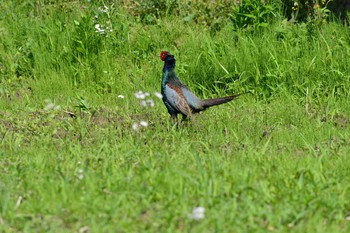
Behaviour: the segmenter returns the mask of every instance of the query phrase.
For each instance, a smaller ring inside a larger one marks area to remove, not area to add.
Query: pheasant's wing
[[[188,116],[192,114],[191,108],[190,107],[186,100],[186,99],[181,89],[175,85],[168,83],[165,88],[165,93],[167,97],[167,101],[171,106],[184,115]]]
[[[187,86],[184,86],[182,89],[183,94],[185,97],[188,104],[191,108],[193,111],[198,112],[202,110],[202,103],[201,99],[198,98],[195,94],[191,92]]]

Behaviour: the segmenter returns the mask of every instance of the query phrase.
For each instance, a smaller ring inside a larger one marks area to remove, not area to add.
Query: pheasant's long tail
[[[244,92],[246,93],[242,93],[229,96],[219,98],[209,99],[202,100],[203,106],[203,110],[210,107],[218,105],[229,102],[230,101],[236,98],[241,95],[248,93],[250,92]]]

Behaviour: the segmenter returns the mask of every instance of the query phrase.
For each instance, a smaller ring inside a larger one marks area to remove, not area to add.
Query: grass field
[[[293,24],[283,19],[274,21],[266,28],[256,31],[234,30],[229,20],[219,30],[213,31],[208,26],[185,21],[180,17],[169,15],[149,24],[140,21],[124,9],[112,4],[104,8],[102,4],[83,2],[41,3],[0,1],[0,232],[249,232],[349,232],[350,228],[350,132],[349,128],[350,66],[350,28],[333,21],[311,28],[307,23]],[[162,102],[153,93],[159,92],[163,63],[158,57],[161,50],[169,50],[177,59],[177,74],[201,98],[222,96],[250,90],[253,94],[242,96],[230,103],[209,109],[193,119],[175,126]],[[151,93],[146,99],[154,101],[154,107],[142,107],[134,94],[139,91]],[[195,207],[205,207],[205,217],[195,220],[191,213]],[[139,125],[143,120],[148,126]]]

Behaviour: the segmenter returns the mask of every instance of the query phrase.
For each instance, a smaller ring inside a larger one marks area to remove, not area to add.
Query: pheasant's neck
[[[177,79],[175,72],[175,65],[176,61],[175,58],[171,57],[167,57],[167,58],[164,64],[163,71],[162,84],[164,87],[166,83],[172,79]]]
[[[176,77],[174,69],[168,70],[164,69],[162,79],[162,86],[164,87],[166,84],[167,83],[171,80],[175,78],[173,77]]]
[[[167,57],[164,64],[162,80],[162,92],[166,91],[165,90],[165,87],[168,82],[175,81],[179,81],[176,75],[175,70],[175,65],[176,61],[174,57]],[[162,94],[164,94],[163,92]]]
[[[164,64],[163,72],[174,70],[175,66],[175,59],[173,58],[169,58],[171,59],[167,59]]]

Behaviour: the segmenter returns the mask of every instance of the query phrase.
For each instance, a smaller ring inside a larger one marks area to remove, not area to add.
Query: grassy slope
[[[119,11],[110,12],[111,16],[99,13],[100,24],[110,19],[115,32],[106,37],[94,33],[94,13],[78,4],[65,12],[47,7],[48,17],[38,17],[35,8],[28,12],[28,5],[3,4],[1,35],[1,68],[0,131],[0,230],[6,232],[52,232],[83,231],[89,228],[91,232],[162,232],[166,231],[225,232],[269,231],[318,232],[347,232],[349,228],[349,163],[346,156],[350,151],[348,118],[350,111],[347,99],[349,95],[349,35],[344,27],[330,23],[310,36],[305,25],[296,26],[279,23],[259,35],[233,32],[229,25],[214,36],[199,26],[183,24],[179,19],[166,19],[157,25],[144,25],[134,22]],[[152,96],[155,102],[155,108],[142,109],[133,93],[139,90],[152,92],[159,91],[162,64],[157,55],[163,48],[172,51],[178,59],[177,70],[183,80],[203,98],[251,89],[256,95],[247,95],[231,103],[211,109],[196,117],[195,122],[174,128],[161,101]],[[205,206],[206,218],[198,222],[187,217],[195,206]],[[147,120],[150,125],[138,132],[131,130],[132,123]],[[60,105],[59,109],[43,110],[50,103]],[[65,111],[72,111],[77,117],[72,119]],[[121,93],[125,99],[117,98]]]

